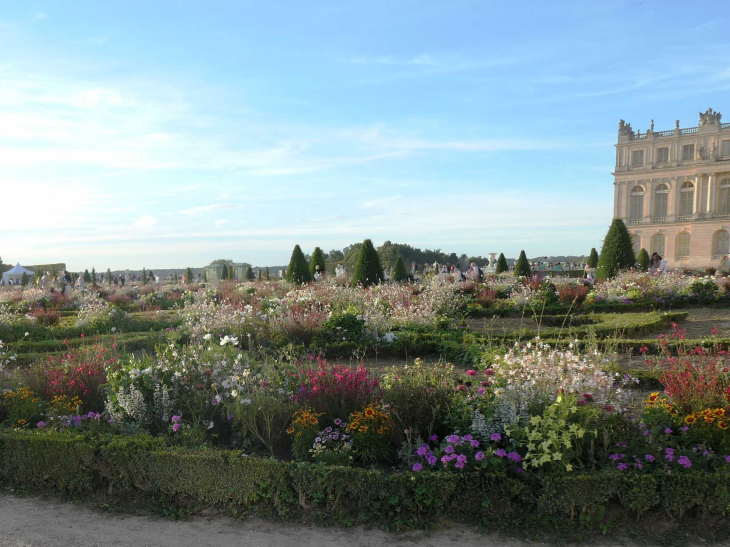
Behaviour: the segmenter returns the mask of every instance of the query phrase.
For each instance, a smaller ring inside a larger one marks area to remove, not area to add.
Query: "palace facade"
[[[721,123],[721,114],[710,109],[700,114],[698,127],[680,128],[678,119],[673,130],[654,131],[653,119],[647,132],[634,131],[629,123],[620,120],[616,149],[614,217],[623,219],[631,234],[636,253],[643,247],[650,253],[657,252],[667,261],[670,268],[701,268],[708,267],[727,268],[730,251],[730,123]]]

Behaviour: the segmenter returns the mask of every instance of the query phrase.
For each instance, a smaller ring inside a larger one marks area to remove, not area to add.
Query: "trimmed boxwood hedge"
[[[90,438],[74,432],[8,431],[0,432],[0,483],[28,489],[50,489],[76,497],[88,497],[103,493],[107,501],[141,492],[164,497],[172,503],[203,508],[217,508],[235,515],[254,514],[270,517],[345,524],[372,523],[390,529],[427,528],[444,519],[475,523],[481,526],[521,529],[532,525],[543,529],[546,521],[567,529],[594,522],[598,531],[608,508],[612,519],[634,519],[648,512],[677,519],[690,516],[711,521],[718,516],[726,516],[730,507],[730,470],[643,474],[622,473],[613,469],[565,474],[526,474],[520,478],[493,473],[397,472],[327,466],[259,458],[228,450],[188,450],[166,446],[166,439],[147,436]]]

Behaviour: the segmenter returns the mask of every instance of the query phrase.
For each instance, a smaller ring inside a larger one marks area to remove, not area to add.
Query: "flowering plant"
[[[294,412],[291,425],[287,430],[287,434],[290,435],[292,443],[292,452],[296,458],[302,460],[307,459],[310,455],[310,451],[317,435],[319,419],[324,413],[316,413],[312,410],[308,408],[306,409],[299,409]]]
[[[428,443],[424,443],[416,449],[414,456],[416,460],[411,469],[416,472],[431,468],[435,470],[441,469],[449,471],[466,471],[488,468],[505,471],[511,469],[518,473],[522,472],[522,456],[514,450],[510,451],[498,447],[497,443],[503,440],[503,435],[494,432],[491,437],[489,443],[482,443],[469,434],[464,435],[452,434],[445,437],[438,448],[432,449]],[[433,442],[438,442],[438,437],[434,435],[428,439]]]
[[[391,449],[388,436],[390,417],[380,408],[375,403],[371,403],[362,410],[354,412],[350,415],[349,422],[346,427],[346,431],[352,436],[353,446],[356,457],[363,463],[368,464],[386,460],[390,457]]]
[[[347,466],[351,465],[353,459],[352,452],[353,443],[347,431],[347,424],[338,418],[334,422],[334,426],[330,426],[318,432],[310,451],[313,459],[318,462],[333,465]]]

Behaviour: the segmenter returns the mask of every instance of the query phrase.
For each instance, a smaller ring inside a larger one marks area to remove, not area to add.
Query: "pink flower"
[[[180,423],[175,423],[173,426],[173,431],[177,432],[180,429],[181,425]]]
[[[173,423],[178,422],[181,420],[181,416],[179,415],[176,415],[172,416],[171,420]]]
[[[466,370],[466,374],[470,376],[475,376],[477,373],[478,372],[472,369],[471,369],[467,371]]]
[[[43,428],[46,425],[44,421],[40,421],[37,423],[37,427],[39,428]]]
[[[414,463],[413,466],[412,470],[415,472],[421,471],[423,468],[422,464],[418,463]]]

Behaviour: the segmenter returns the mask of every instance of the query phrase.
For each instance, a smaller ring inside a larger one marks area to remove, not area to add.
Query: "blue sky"
[[[469,254],[582,254],[599,245],[612,215],[614,146],[619,118],[644,131],[653,117],[656,130],[697,125],[697,112],[710,106],[730,116],[730,7],[721,2],[559,2],[395,1],[166,2],[0,1],[0,255],[6,263],[66,262],[73,270],[201,266],[221,256],[260,265],[286,263],[295,242],[309,253],[316,244],[328,250],[370,237],[377,245],[387,240]]]

